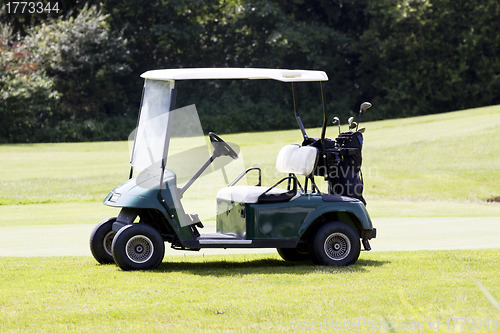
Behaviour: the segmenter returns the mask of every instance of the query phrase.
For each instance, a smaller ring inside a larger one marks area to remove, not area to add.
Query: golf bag
[[[339,154],[336,155],[338,166],[338,174],[329,181],[329,193],[339,195],[352,197],[361,200],[366,206],[366,203],[363,197],[363,181],[361,169],[362,161],[362,153],[363,137],[360,132],[346,132],[340,134],[337,139],[337,145],[339,149]]]
[[[328,183],[328,193],[355,198],[361,201],[366,205],[366,202],[363,197],[363,181],[361,169],[362,161],[362,153],[363,137],[361,132],[347,132],[339,134],[336,141],[326,138],[324,142],[324,151],[319,139],[313,139],[309,138],[304,141],[302,145],[312,145],[320,150],[318,162],[314,174],[316,176],[323,176]]]

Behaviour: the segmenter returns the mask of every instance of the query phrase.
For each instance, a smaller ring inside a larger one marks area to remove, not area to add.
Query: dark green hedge
[[[180,0],[139,2],[130,0],[111,0],[89,1],[88,5],[61,0],[61,13],[42,16],[2,15],[1,20],[10,24],[11,31],[2,25],[3,46],[0,88],[2,94],[0,142],[28,142],[106,140],[125,139],[134,127],[143,83],[140,74],[149,69],[189,67],[256,67],[325,70],[330,78],[326,87],[327,103],[330,117],[339,116],[342,122],[355,113],[360,103],[366,100],[374,104],[364,120],[414,116],[500,103],[500,4],[495,0],[468,1],[464,0],[353,0],[349,1],[297,0]],[[290,85],[276,82],[191,82],[179,83],[178,106],[196,103],[205,130],[222,133],[296,128]],[[299,106],[306,126],[319,126],[321,122],[321,103],[318,84],[299,85]],[[5,55],[17,48],[27,51],[18,62],[29,65],[23,82],[12,82],[16,76]]]

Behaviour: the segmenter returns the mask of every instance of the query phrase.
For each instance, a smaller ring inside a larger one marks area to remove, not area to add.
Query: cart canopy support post
[[[326,133],[327,121],[328,121],[327,116],[326,103],[324,87],[325,83],[324,82],[320,82],[321,88],[322,101],[323,113],[323,124],[321,136],[322,153],[326,152],[325,151],[325,143],[324,141]]]
[[[294,107],[295,115],[299,126],[303,135],[304,139],[304,140],[308,139],[305,129],[299,114],[298,109],[296,89],[295,83],[293,81],[292,84],[292,90]]]

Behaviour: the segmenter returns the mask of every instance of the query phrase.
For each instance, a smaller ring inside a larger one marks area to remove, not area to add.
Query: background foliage
[[[12,30],[7,27],[2,27],[0,34],[0,94],[1,98],[0,109],[1,120],[0,125],[0,142],[19,142],[33,140],[37,140],[40,132],[46,127],[47,121],[54,109],[55,103],[59,96],[57,92],[53,90],[53,81],[40,67],[32,53],[25,50],[22,44],[15,42],[9,44],[9,38],[12,34]]]
[[[369,100],[375,105],[365,117],[371,119],[405,117],[500,103],[500,35],[500,4],[494,0],[467,1],[463,0],[311,0],[153,0],[145,2],[126,0],[108,0],[81,2],[65,0],[59,2],[60,13],[38,14],[9,14],[4,7],[0,17],[3,26],[0,81],[2,96],[0,142],[11,142],[110,140],[125,139],[134,126],[140,101],[142,82],[138,75],[149,69],[188,67],[257,67],[325,70],[330,78],[325,88],[330,119],[336,114],[343,121],[355,112],[362,101]],[[284,129],[295,127],[290,85],[273,82],[180,82],[178,106],[196,103],[205,128],[219,133]],[[299,107],[307,127],[321,125],[321,101],[317,84],[299,85]],[[29,73],[8,64],[14,53],[19,63],[29,63]]]

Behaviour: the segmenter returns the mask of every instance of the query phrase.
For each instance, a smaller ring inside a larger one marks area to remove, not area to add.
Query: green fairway
[[[500,204],[486,204],[487,199],[500,197],[500,144],[496,138],[500,137],[500,106],[477,109],[413,118],[363,123],[366,128],[363,156],[363,172],[365,179],[365,194],[370,214],[377,217],[419,216],[500,216]],[[96,142],[90,143],[37,144],[23,145],[0,145],[0,205],[11,205],[96,202],[96,211],[100,209],[99,204],[110,190],[127,179],[129,171],[129,152],[127,142]],[[275,132],[234,134],[224,136],[225,140],[240,145],[246,167],[259,166],[263,169],[263,184],[272,184],[282,176],[275,171],[275,159],[280,148],[285,144],[301,142],[300,130]],[[334,138],[337,128],[329,127],[327,135]],[[311,136],[319,136],[320,129],[308,130]],[[215,205],[212,197],[206,197],[205,205]],[[11,221],[17,218],[8,214],[0,217]],[[15,223],[38,224],[37,219]],[[64,216],[64,207],[57,210]],[[249,183],[256,181],[251,174]]]
[[[107,193],[117,185],[127,179],[129,158],[127,142],[99,142],[97,143],[75,143],[12,145],[0,145],[0,187],[0,205],[31,204],[31,203],[94,202],[102,201]]]
[[[355,266],[343,267],[322,267],[300,263],[292,264],[283,261],[276,255],[176,256],[168,257],[158,270],[151,272],[123,272],[113,265],[99,265],[90,257],[35,258],[0,258],[0,295],[0,326],[3,332],[130,332],[134,331],[149,332],[277,332],[310,331],[314,324],[318,331],[329,331],[325,325],[333,322],[341,328],[334,331],[388,332],[376,324],[391,323],[397,332],[498,332],[499,312],[487,297],[496,298],[500,295],[500,281],[498,277],[500,250],[492,250],[475,250],[365,253]],[[455,322],[456,330],[448,329],[458,318],[473,319],[473,329],[460,329],[463,321]],[[480,286],[484,286],[487,294],[483,293]],[[439,331],[434,325],[439,321]]]

